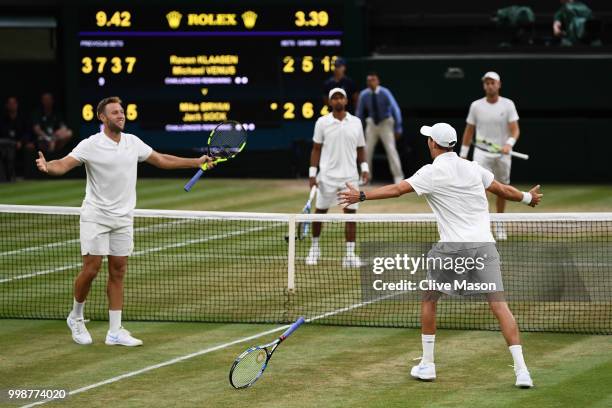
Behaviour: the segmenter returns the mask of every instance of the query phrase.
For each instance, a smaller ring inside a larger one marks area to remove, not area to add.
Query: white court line
[[[0,256],[5,256],[19,254],[50,248],[66,245],[79,242],[81,240],[77,238],[78,239],[74,239],[36,246],[22,248],[5,252],[0,252]],[[179,220],[166,223],[143,227],[134,228],[134,232],[139,232],[157,228],[165,228],[166,226],[179,224],[188,222],[193,220]]]
[[[189,245],[227,238],[274,227],[283,224],[279,223],[275,223],[273,226],[268,226],[253,227],[246,230],[233,231],[233,232],[196,239],[181,242],[143,250],[134,252],[132,256],[138,256],[151,253],[159,252],[167,249],[184,247]],[[65,265],[47,270],[35,272],[8,278],[0,279],[0,284],[49,274],[81,266],[81,262],[73,264]]]
[[[130,372],[95,383],[69,392],[69,396],[75,395],[83,392],[109,384],[163,367],[169,366],[192,358],[226,348],[244,342],[252,340],[280,331],[286,330],[291,325],[285,325],[280,327],[262,332],[246,337],[205,349],[169,360],[134,371]],[[374,303],[388,298],[397,296],[403,292],[393,294],[384,296],[373,300],[357,303],[350,306],[325,313],[305,320],[307,322],[311,322],[317,320]],[[53,399],[47,399],[22,406],[21,408],[28,408],[54,401]]]

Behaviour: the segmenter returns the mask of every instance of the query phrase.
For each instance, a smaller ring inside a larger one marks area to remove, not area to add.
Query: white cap
[[[337,93],[341,93],[344,97],[347,97],[345,90],[341,88],[337,87],[330,90],[328,95],[328,99],[332,99],[332,96]]]
[[[443,147],[452,147],[456,145],[457,139],[457,135],[455,129],[447,123],[437,123],[432,126],[421,126],[420,133],[426,136],[430,137],[439,145]]]
[[[490,72],[485,73],[481,79],[483,81],[486,79],[494,79],[492,80],[500,81],[500,77],[498,73],[492,71],[488,71]]]

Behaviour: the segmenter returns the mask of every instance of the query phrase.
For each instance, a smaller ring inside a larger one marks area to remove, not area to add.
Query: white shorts
[[[347,191],[346,184],[348,181],[356,188],[358,188],[359,179],[349,179],[341,181],[319,180],[318,184],[318,188],[315,205],[317,209],[326,210],[332,206],[338,204],[338,200],[337,193],[341,191]],[[358,202],[345,207],[348,209],[353,210],[357,210],[359,206]]]
[[[109,226],[94,222],[80,220],[80,235],[81,251],[82,255],[99,255],[128,256],[132,254],[134,245],[133,242],[133,225]]]
[[[484,168],[492,172],[494,175],[495,180],[505,184],[510,184],[511,159],[510,155],[489,153],[475,147],[474,151],[473,160],[479,164]]]

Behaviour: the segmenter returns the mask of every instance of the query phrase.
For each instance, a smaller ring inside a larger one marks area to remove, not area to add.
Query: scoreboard
[[[271,4],[264,2],[202,2],[187,6],[175,2],[148,7],[144,4],[133,6],[128,2],[84,6],[78,9],[78,49],[77,58],[78,96],[82,137],[97,132],[100,126],[95,113],[97,102],[105,96],[119,96],[123,100],[127,120],[126,131],[136,134],[155,148],[184,149],[203,145],[201,132],[207,132],[223,120],[238,120],[251,133],[249,149],[287,148],[293,138],[310,137],[314,121],[328,110],[322,99],[323,81],[332,75],[335,59],[344,53],[344,3],[286,2]]]

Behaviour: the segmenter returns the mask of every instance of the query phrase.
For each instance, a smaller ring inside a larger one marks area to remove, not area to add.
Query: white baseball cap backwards
[[[439,145],[443,147],[455,147],[457,140],[457,135],[455,129],[450,125],[446,123],[437,123],[432,126],[421,126],[420,133],[426,136],[430,137]]]
[[[486,79],[493,79],[497,81],[500,81],[500,77],[498,73],[492,71],[488,71],[490,72],[485,73],[481,79],[483,81]]]
[[[328,95],[328,99],[332,99],[332,96],[337,93],[341,93],[344,97],[347,97],[345,90],[342,88],[337,87],[330,90]]]

